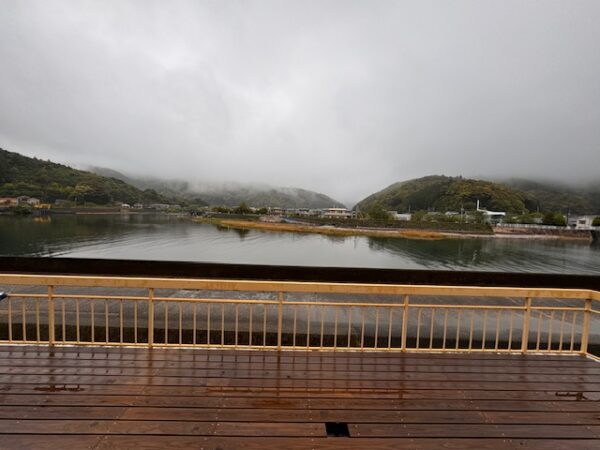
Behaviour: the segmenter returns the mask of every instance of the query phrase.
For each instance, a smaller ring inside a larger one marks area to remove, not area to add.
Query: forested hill
[[[586,189],[577,189],[551,183],[522,180],[510,180],[502,183],[482,180],[434,175],[393,184],[382,190],[365,198],[355,206],[363,211],[378,203],[387,209],[401,212],[422,210],[449,211],[472,210],[476,208],[476,201],[480,201],[481,207],[491,210],[521,213],[526,211],[565,212],[584,214],[596,214],[600,212],[600,189],[594,190],[592,185]]]
[[[502,181],[502,184],[506,185],[523,193],[530,199],[532,209],[538,209],[542,211],[559,211],[564,212],[568,211],[579,214],[596,214],[600,213],[600,183],[589,183],[576,186],[569,185],[562,183],[550,181],[519,179],[514,178]]]
[[[169,203],[168,199],[150,189],[144,190],[139,189],[121,180],[71,168],[64,165],[25,156],[12,152],[0,149],[0,197],[12,197],[25,195],[38,198],[44,202],[51,203],[58,199],[70,200],[78,204],[89,203],[104,205],[120,202],[132,204],[137,203]]]
[[[196,203],[201,202],[209,205],[234,207],[243,203],[256,207],[314,208],[343,207],[342,203],[326,195],[317,192],[299,188],[270,186],[265,184],[235,183],[231,182],[213,183],[192,183],[187,181],[152,178],[138,178],[120,173],[110,169],[95,167],[89,169],[99,174],[112,176],[123,180],[139,188],[151,188],[164,195],[182,197]]]

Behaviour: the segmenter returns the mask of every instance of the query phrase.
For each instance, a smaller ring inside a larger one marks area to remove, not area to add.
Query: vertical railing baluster
[[[336,306],[334,309],[334,340],[333,344],[334,352],[337,348],[337,342],[338,322],[338,309]]]
[[[40,321],[40,303],[39,298],[36,298],[35,310],[36,318],[36,339],[38,343],[41,342]]]
[[[431,311],[430,331],[429,342],[429,349],[433,349],[434,328],[434,326],[435,308],[432,308]]]
[[[61,304],[61,316],[62,324],[61,322],[62,334],[62,342],[64,343],[66,340],[66,325],[65,306],[65,300],[63,297]]]
[[[263,347],[266,347],[266,340],[267,328],[266,330],[267,324],[267,304],[263,304]]]
[[[364,347],[365,329],[365,320],[366,308],[364,307],[362,307],[362,311],[361,328],[361,334],[360,345],[361,351]]]
[[[541,335],[541,331],[543,319],[543,312],[540,310],[538,314],[538,320],[536,336],[536,351],[540,351]]]
[[[487,325],[488,309],[484,310],[483,324],[482,329],[482,344],[481,349],[485,351],[486,337]]]
[[[138,344],[138,301],[136,300],[133,302],[134,306],[134,343]]]
[[[510,309],[509,320],[509,330],[508,345],[507,349],[510,350],[512,349],[513,326],[514,312],[514,310]]]
[[[207,303],[207,345],[210,346],[210,338],[211,320],[211,303]]]
[[[401,351],[406,351],[407,345],[407,330],[408,324],[409,302],[409,297],[406,293],[403,298],[403,315],[402,319],[401,342]]]
[[[81,341],[80,320],[80,300],[76,298],[75,302],[75,306],[76,312],[75,311],[76,317],[76,342],[79,344]]]
[[[192,326],[193,330],[192,343],[195,346],[197,343],[197,303],[193,302],[193,322]]]
[[[168,337],[169,331],[169,306],[167,301],[164,301],[164,309],[163,307],[164,313],[164,343],[167,344],[169,343]]]
[[[472,351],[473,334],[474,330],[474,316],[475,312],[473,309],[471,312],[470,324],[469,337],[468,352]]]
[[[55,321],[54,298],[54,286],[48,286],[48,318],[49,340],[49,344],[54,346],[55,340]],[[9,322],[9,330],[10,336],[9,340],[12,340],[12,326]],[[11,315],[9,312],[9,321],[11,321]],[[11,301],[9,297],[9,302]],[[10,302],[9,306],[10,307]]]
[[[27,341],[26,320],[26,303],[24,297],[21,302],[22,310],[22,339],[23,341]]]
[[[349,312],[348,317],[348,333],[347,348],[350,348],[351,346],[351,340],[352,334],[351,336],[352,328],[352,321],[353,309],[351,305],[348,309]]]
[[[306,344],[307,350],[310,346],[310,339],[311,319],[311,307],[310,303],[307,307],[307,325],[306,340]]]
[[[499,309],[497,313],[496,322],[496,326],[495,341],[494,350],[497,351],[499,347],[499,341],[500,323],[502,311],[502,310]]]
[[[393,314],[393,308],[391,307],[389,308],[388,327],[388,349],[391,349],[392,339],[392,332],[393,318],[392,320]]]
[[[183,310],[182,312],[183,307],[181,303],[179,303],[179,337],[178,335],[179,341],[179,345],[182,345],[182,339],[183,325],[182,321],[183,315]]]
[[[222,302],[221,307],[221,347],[224,347],[225,343],[225,318],[224,305]]]
[[[108,300],[105,300],[105,342],[108,343],[109,341],[109,324],[108,305]]]
[[[119,339],[121,344],[123,344],[124,340],[123,333],[124,335],[124,329],[123,331],[124,326],[123,313],[123,299],[120,299],[119,304]]]
[[[558,351],[562,351],[563,347],[564,329],[564,324],[566,316],[566,310],[563,310],[561,318],[560,328],[559,341],[559,346]]]
[[[552,311],[550,317],[549,321],[548,336],[547,349],[549,352],[552,348],[552,342],[553,324],[555,312],[556,311]]]
[[[375,327],[374,344],[374,348],[376,348],[378,347],[379,327],[379,307],[376,307],[375,310],[376,314],[375,321]]]
[[[320,331],[320,347],[321,351],[323,349],[324,331],[324,317],[325,309],[322,305],[321,307],[321,312]]]
[[[420,347],[420,334],[421,322],[422,308],[418,308],[417,317],[417,321],[416,340],[416,349],[419,349]]]
[[[585,301],[583,316],[583,321],[580,351],[583,355],[587,354],[589,338],[590,327],[590,323],[592,303],[592,299],[588,297]]]
[[[293,305],[293,312],[294,310],[293,317],[293,324],[292,343],[292,348],[295,348],[296,346],[297,323],[297,313],[298,305]]]
[[[148,325],[147,323],[148,328],[147,332],[148,338],[148,347],[152,347],[154,343],[154,288],[149,288],[148,291]]]
[[[239,318],[239,305],[237,302],[235,305],[235,328],[234,333],[235,331],[234,345],[236,349],[238,345],[238,334],[239,324],[238,326]]]
[[[532,300],[530,296],[525,299],[525,310],[523,322],[522,338],[521,343],[522,343],[521,350],[525,354],[528,350],[528,344],[530,325],[531,312]]]
[[[282,349],[282,331],[283,313],[283,309],[284,293],[279,291],[278,296],[278,314],[277,337],[277,349],[280,350]]]
[[[447,330],[448,308],[445,308],[444,313],[443,333],[442,344],[442,350],[446,350]]]
[[[249,337],[249,344],[250,348],[252,346],[253,330],[253,304],[248,304],[249,310],[249,333],[248,331]]]
[[[95,309],[94,311],[95,306],[95,302],[94,300],[90,300],[90,316],[91,330],[91,334],[90,339],[91,337],[91,342],[94,343],[95,341]]]
[[[573,352],[574,350],[574,343],[575,335],[576,323],[577,315],[578,315],[576,311],[575,310],[572,314],[571,332],[570,343],[570,350],[568,351]]]
[[[457,321],[456,334],[455,349],[457,350],[459,349],[460,339],[460,332],[461,318],[462,310],[458,308],[457,315]]]

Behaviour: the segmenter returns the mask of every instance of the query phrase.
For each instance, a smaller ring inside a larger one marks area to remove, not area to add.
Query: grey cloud
[[[398,180],[435,173],[455,175],[556,177],[562,179],[598,178],[600,155],[600,3],[595,1],[320,1],[168,2],[130,1],[3,1],[0,8],[0,148],[79,165],[101,165],[134,173],[184,178],[194,182],[229,180],[267,183],[319,190],[349,203]]]

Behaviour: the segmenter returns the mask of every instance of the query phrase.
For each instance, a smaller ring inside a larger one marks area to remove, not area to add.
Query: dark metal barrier
[[[547,274],[467,271],[412,270],[394,269],[288,266],[228,264],[187,262],[66,258],[27,257],[0,257],[0,273],[83,275],[137,276],[150,277],[199,278],[249,280],[336,282],[433,285],[510,287],[567,288],[600,290],[600,275]]]

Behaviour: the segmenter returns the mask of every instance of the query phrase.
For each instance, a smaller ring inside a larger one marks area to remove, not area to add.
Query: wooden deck
[[[24,346],[0,346],[0,449],[247,449],[280,448],[293,449],[442,449],[600,449],[600,363],[579,356],[468,354],[403,354],[399,353],[317,352],[160,349]]]

